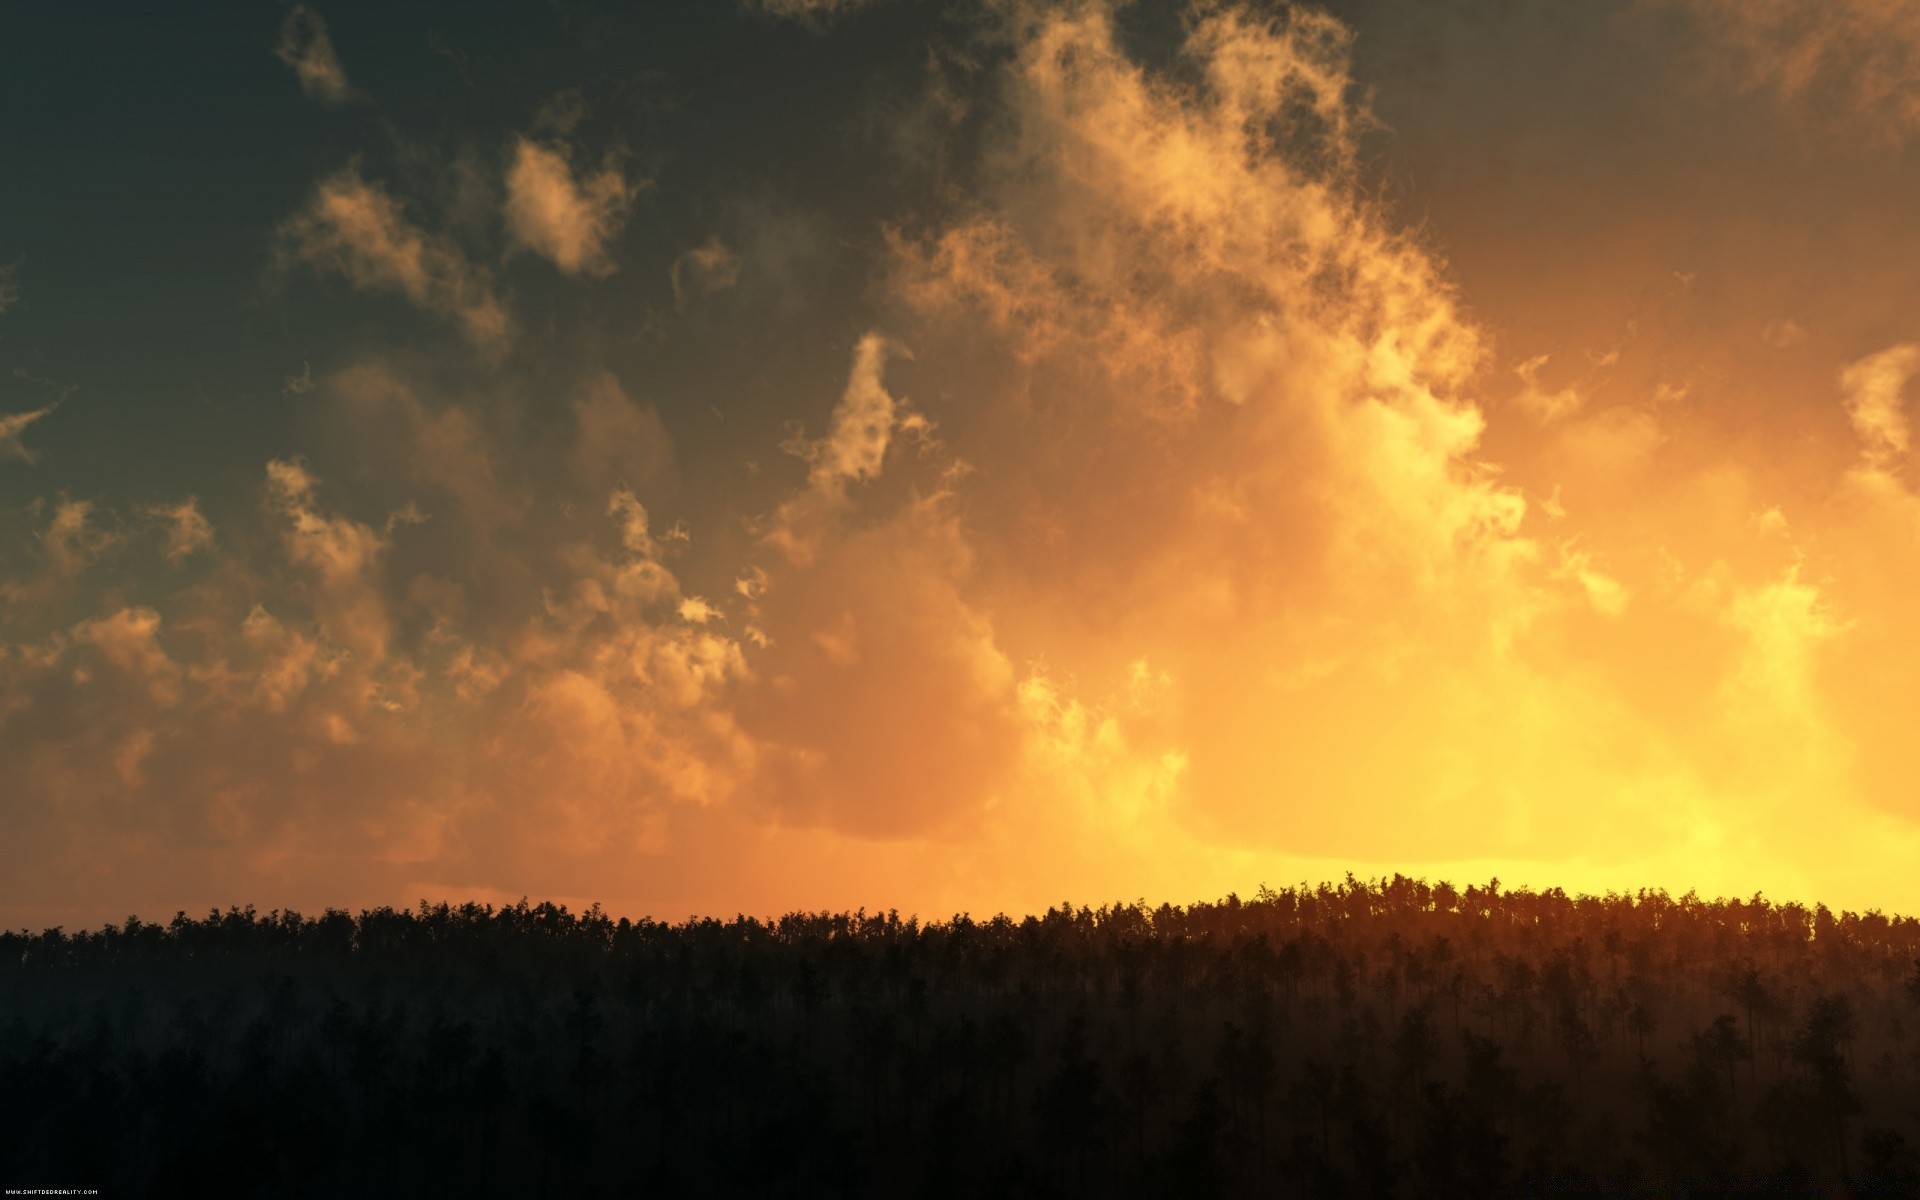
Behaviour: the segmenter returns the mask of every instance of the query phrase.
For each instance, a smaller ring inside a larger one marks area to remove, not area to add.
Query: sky
[[[1100,0],[661,0],[648,4],[228,4],[119,14],[29,0],[1,19],[0,269],[0,925],[80,925],[233,904],[299,908],[547,898],[657,918],[863,906],[931,917],[1139,899],[1182,902],[1356,872],[1596,891],[1648,888],[1920,910],[1920,791],[1912,783],[1920,696],[1920,498],[1911,410],[1920,369],[1920,13],[1904,0],[1335,0],[1327,6]]]

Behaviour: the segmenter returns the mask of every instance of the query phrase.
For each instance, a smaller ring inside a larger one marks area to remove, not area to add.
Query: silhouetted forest
[[[926,922],[861,912],[663,924],[531,904],[262,915],[250,909],[86,931],[0,934],[0,1187],[98,1187],[104,1195],[420,1196],[1078,1196],[1920,1195],[1920,921],[1755,900],[1710,902],[1655,892],[1603,897],[1353,879],[1188,907],[1062,907],[1035,918]]]

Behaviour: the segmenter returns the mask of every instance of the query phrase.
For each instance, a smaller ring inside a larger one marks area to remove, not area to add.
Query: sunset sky
[[[1338,0],[1325,7],[1026,0],[661,0],[643,5],[338,3],[96,7],[33,1],[0,18],[0,542],[0,925],[74,925],[237,903],[304,908],[530,896],[662,917],[863,905],[931,916],[1128,898],[1185,901],[1274,884],[1388,872],[1594,891],[1649,886],[1920,911],[1920,446],[1920,9],[1905,0]]]

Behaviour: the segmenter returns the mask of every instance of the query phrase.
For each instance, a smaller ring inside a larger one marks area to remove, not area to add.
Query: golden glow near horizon
[[[1909,636],[1920,558],[1911,404],[1920,361],[1909,194],[1892,216],[1815,179],[1794,238],[1739,207],[1745,179],[1670,184],[1686,162],[1594,164],[1595,181],[1498,178],[1468,155],[1423,177],[1485,202],[1422,226],[1418,199],[1387,204],[1362,148],[1379,130],[1352,78],[1353,35],[1332,16],[1205,7],[1188,23],[1178,70],[1151,72],[1128,52],[1107,4],[991,4],[995,109],[966,202],[876,223],[872,311],[831,389],[795,384],[787,440],[732,447],[777,494],[747,513],[701,512],[656,490],[686,465],[639,387],[584,360],[565,381],[515,390],[510,362],[540,331],[492,266],[355,163],[323,174],[274,240],[273,271],[417,308],[453,333],[468,374],[382,342],[288,383],[317,416],[314,444],[258,464],[254,507],[220,516],[179,491],[112,519],[77,493],[36,511],[37,551],[0,585],[22,629],[0,651],[0,751],[16,802],[5,909],[15,922],[233,901],[307,906],[535,894],[663,915],[861,905],[938,914],[1142,896],[1182,900],[1356,870],[1594,890],[1651,886],[1917,910],[1919,647]],[[1787,152],[1903,162],[1920,122],[1920,29],[1906,4],[1661,2],[1621,7],[1636,36],[1677,20],[1702,71],[1691,102],[1777,123]],[[587,285],[612,273],[644,181],[568,145],[564,124],[512,139],[498,190],[506,256]],[[672,320],[730,294],[774,248],[700,235],[672,263]],[[904,133],[934,141],[962,120],[935,75]],[[1698,207],[1606,207],[1638,189],[1637,170]],[[28,454],[43,412],[0,418],[0,453]],[[329,45],[308,91],[346,103],[348,70]],[[1774,241],[1776,260],[1743,259],[1742,221]],[[1481,248],[1470,271],[1442,255],[1445,243]],[[1850,239],[1887,227],[1907,240],[1875,249]],[[136,555],[160,584],[116,582]]]

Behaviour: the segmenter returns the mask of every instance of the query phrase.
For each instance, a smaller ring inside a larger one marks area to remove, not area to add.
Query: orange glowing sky
[[[1647,886],[1920,909],[1920,804],[1911,729],[1920,718],[1920,509],[1911,408],[1920,367],[1920,16],[1902,0],[1625,0],[1581,6],[1358,0],[1323,8],[1005,0],[760,0],[402,29],[377,7],[296,6],[194,55],[234,55],[159,98],[165,132],[133,134],[137,87],[55,113],[57,54],[0,106],[45,117],[0,141],[35,183],[0,221],[0,789],[0,918],[49,925],[235,903],[305,907],[534,895],[660,916],[866,905],[932,915],[1135,898],[1185,900],[1354,870],[1597,890]]]

